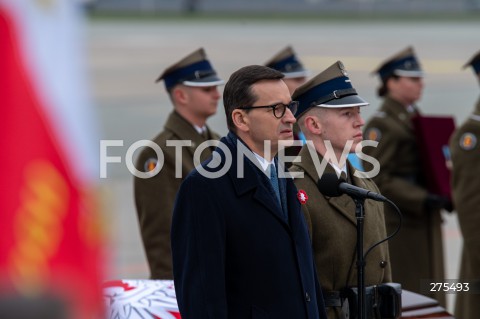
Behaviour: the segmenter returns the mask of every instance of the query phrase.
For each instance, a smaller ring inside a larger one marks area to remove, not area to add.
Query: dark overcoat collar
[[[281,208],[270,186],[269,180],[265,174],[254,163],[244,156],[242,156],[243,166],[243,178],[238,178],[237,144],[240,140],[234,133],[230,132],[227,136],[222,138],[220,142],[227,146],[232,157],[232,164],[230,168],[226,173],[229,177],[234,187],[235,192],[239,197],[253,191],[252,198],[264,207],[266,212],[270,213],[289,229],[298,227],[301,222],[299,218],[301,215],[300,208],[296,196],[296,189],[291,180],[287,181],[286,178],[279,178],[279,182],[282,183],[286,191],[287,203],[289,218],[289,225],[283,217]],[[224,163],[225,159],[225,155],[221,149],[217,148],[217,150]],[[278,168],[278,160],[275,158],[275,162]]]

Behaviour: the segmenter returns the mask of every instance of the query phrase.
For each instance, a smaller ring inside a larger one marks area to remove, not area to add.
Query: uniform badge
[[[147,172],[151,172],[156,168],[158,161],[156,158],[149,158],[149,159],[145,161],[144,166],[144,171]]]
[[[308,199],[308,197],[305,191],[303,190],[299,190],[297,194],[297,197],[298,199],[302,205],[306,204],[306,203]]]
[[[371,128],[367,130],[366,135],[366,139],[369,140],[380,141],[381,137],[381,133],[379,129],[375,128]]]
[[[475,148],[477,142],[477,138],[474,134],[470,133],[464,133],[461,137],[459,143],[461,148],[465,150],[471,150],[474,148]]]

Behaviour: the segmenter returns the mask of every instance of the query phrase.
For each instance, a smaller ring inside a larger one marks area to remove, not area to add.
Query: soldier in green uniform
[[[155,169],[158,160],[155,150],[150,147],[145,147],[141,152],[135,167],[142,172],[151,172],[151,176],[147,178],[134,177],[134,183],[135,201],[142,238],[148,261],[152,279],[173,279],[170,240],[171,215],[176,194],[182,181],[195,166],[193,159],[196,148],[203,142],[213,139],[218,140],[220,136],[212,131],[206,124],[207,119],[216,113],[218,101],[220,97],[217,86],[223,84],[222,80],[218,77],[207,58],[205,51],[201,48],[195,51],[168,68],[158,77],[157,82],[163,80],[167,91],[174,107],[165,124],[163,131],[152,140],[158,145],[164,156],[164,165],[158,173]],[[200,155],[200,161],[206,160],[211,154],[211,150],[208,146]],[[173,146],[181,140],[188,141],[189,145],[179,146]]]
[[[451,206],[448,200],[437,195],[429,193],[425,186],[412,119],[419,112],[415,104],[421,97],[423,89],[423,73],[412,47],[408,47],[385,61],[376,70],[381,80],[381,85],[377,94],[384,99],[379,111],[373,115],[365,128],[364,139],[378,141],[378,147],[367,147],[363,149],[364,153],[377,159],[380,164],[380,172],[374,179],[382,194],[394,202],[403,213],[403,224],[401,230],[389,243],[393,281],[401,283],[402,288],[419,293],[425,293],[426,281],[443,282],[444,276],[443,247],[441,229],[441,209]],[[386,207],[386,217],[387,229],[390,233],[398,224],[397,216],[390,207]],[[445,307],[445,296],[440,293],[434,296]],[[371,169],[369,163],[363,163],[367,172]]]
[[[351,197],[344,194],[338,197],[324,196],[317,187],[317,182],[324,173],[344,174],[349,183],[375,192],[379,192],[375,184],[371,179],[358,177],[353,166],[345,159],[348,154],[343,154],[346,143],[353,142],[346,153],[354,152],[357,145],[363,140],[362,127],[365,123],[360,114],[360,107],[368,105],[356,92],[342,63],[339,61],[334,64],[297,89],[291,99],[299,101],[299,109],[296,116],[301,129],[308,141],[313,143],[310,150],[308,144],[303,146],[297,158],[301,162],[294,162],[289,171],[294,175],[299,197],[311,236],[319,281],[323,291],[329,319],[348,318],[348,305],[340,294],[345,287],[357,286],[356,249],[356,229],[355,204]],[[365,285],[374,285],[392,281],[389,260],[388,243],[383,243],[371,251],[366,258]],[[364,250],[387,237],[385,226],[383,203],[366,200],[365,206]],[[324,160],[328,162],[323,172],[320,164]],[[299,172],[304,175],[295,177]]]
[[[459,278],[461,282],[465,282],[478,286],[480,282],[480,233],[478,229],[480,225],[480,197],[478,193],[480,186],[478,179],[480,175],[480,99],[473,112],[462,125],[452,135],[450,142],[452,165],[452,183],[453,199],[458,216],[460,228],[464,239],[461,265]],[[459,292],[456,297],[455,318],[470,319],[478,318],[480,314],[480,294]],[[478,80],[480,80],[480,51],[463,67],[471,66]]]

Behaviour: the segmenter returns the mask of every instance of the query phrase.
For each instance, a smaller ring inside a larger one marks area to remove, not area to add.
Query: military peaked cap
[[[419,62],[414,52],[413,47],[410,46],[400,52],[389,58],[380,65],[373,73],[378,73],[382,81],[384,82],[390,77],[394,75],[404,77],[423,77],[424,74],[421,67]]]
[[[351,81],[345,68],[341,60],[337,62],[301,86],[296,89],[292,96],[293,100],[299,101],[299,108],[295,116],[298,118],[311,107],[337,108],[361,106],[367,106],[369,103],[359,96],[353,87]]]
[[[198,87],[214,86],[223,84],[224,82],[218,76],[208,60],[204,49],[200,48],[185,57],[176,63],[169,67],[157,78],[156,82],[164,80],[167,90],[178,84],[182,84],[187,86]]]
[[[284,74],[285,78],[290,78],[305,77],[309,75],[309,71],[305,69],[301,62],[298,59],[292,47],[288,46],[283,49],[268,61],[264,65],[281,72]]]

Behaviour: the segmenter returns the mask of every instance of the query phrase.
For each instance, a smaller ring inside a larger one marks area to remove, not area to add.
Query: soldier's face
[[[323,141],[329,140],[336,154],[342,154],[345,146],[348,141],[354,141],[350,149],[350,153],[355,152],[355,147],[363,140],[362,127],[365,123],[360,114],[360,107],[346,107],[344,108],[325,108],[319,118],[321,126],[321,136]]]
[[[409,105],[414,103],[420,99],[423,91],[423,79],[419,77],[401,77],[397,78],[392,78],[391,84],[389,88],[390,95],[406,105]]]
[[[189,110],[199,116],[208,117],[213,115],[216,113],[219,99],[220,99],[220,94],[218,90],[217,86],[209,86],[207,87],[184,87],[188,101]]]

